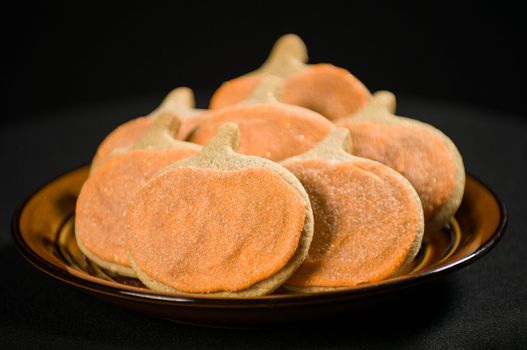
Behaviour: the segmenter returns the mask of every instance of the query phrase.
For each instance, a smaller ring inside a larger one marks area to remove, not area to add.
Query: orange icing
[[[445,142],[431,131],[410,125],[392,125],[363,122],[359,122],[346,125],[350,132],[353,143],[353,154],[378,161],[393,168],[407,178],[413,186],[421,199],[425,219],[432,217],[442,205],[448,201],[454,189],[456,181],[456,168],[450,152]]]
[[[242,76],[223,83],[215,92],[210,101],[209,108],[213,110],[219,109],[236,104],[248,98],[263,79],[263,74],[252,74],[254,75]]]
[[[260,105],[238,105],[211,112],[205,117],[200,125],[189,139],[192,142],[204,145],[213,136],[220,125],[226,122],[235,122],[240,129],[240,145],[236,152],[244,154],[254,155],[278,161],[307,151],[324,138],[334,127],[331,122],[314,112],[296,107],[286,107],[276,104]]]
[[[315,228],[313,240],[306,260],[289,280],[287,284],[295,286],[323,286],[328,287],[353,286],[361,283],[379,281],[395,273],[403,263],[416,237],[419,227],[420,209],[417,202],[402,181],[390,170],[380,164],[366,160],[349,162],[331,163],[321,160],[304,160],[284,164],[302,183],[309,195],[315,218]]]
[[[127,212],[128,225],[132,233],[129,244],[131,255],[139,268],[152,278],[179,291],[195,292],[236,291],[245,289],[271,276],[281,270],[293,256],[298,246],[305,219],[305,204],[299,193],[277,174],[266,169],[250,168],[233,171],[193,168],[176,168],[154,178],[140,191]]]
[[[150,117],[138,117],[140,118],[133,119],[122,124],[110,133],[106,137],[99,146],[92,162],[92,167],[95,169],[108,160],[109,155],[116,149],[122,147],[130,146],[144,136],[152,124],[154,119]]]
[[[318,64],[312,65],[287,79],[284,84],[283,103],[298,105],[313,110],[332,120],[350,115],[355,113],[366,105],[369,99],[369,92],[361,82],[347,70],[328,64]]]
[[[127,229],[124,219],[124,212],[134,196],[146,183],[148,179],[161,169],[171,163],[195,154],[196,150],[180,149],[169,149],[171,150],[154,151],[136,150],[113,158],[99,168],[97,172],[90,176],[83,186],[77,201],[75,226],[77,237],[82,243],[86,249],[98,257],[104,260],[126,266],[130,266],[126,248]]]

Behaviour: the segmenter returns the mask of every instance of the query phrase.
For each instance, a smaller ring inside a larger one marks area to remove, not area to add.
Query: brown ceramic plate
[[[412,265],[400,275],[374,284],[365,284],[351,289],[328,293],[306,294],[295,294],[281,290],[271,295],[262,297],[230,299],[203,297],[192,297],[163,294],[146,289],[138,280],[113,275],[93,264],[81,253],[76,244],[73,227],[75,202],[80,189],[88,174],[88,167],[83,167],[67,173],[48,183],[30,197],[16,213],[13,219],[12,233],[18,250],[32,265],[55,278],[115,304],[157,316],[181,322],[222,326],[260,326],[337,314],[366,307],[374,301],[398,292],[411,286],[432,280],[439,276],[471,263],[486,253],[496,244],[503,233],[506,222],[506,213],[503,205],[491,190],[473,177],[467,176],[464,198],[460,208],[448,227],[439,232],[425,235],[421,250]]]

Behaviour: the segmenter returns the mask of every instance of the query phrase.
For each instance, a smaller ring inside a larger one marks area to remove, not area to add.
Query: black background
[[[490,5],[457,3],[449,6],[441,2],[426,5],[409,2],[402,4],[384,4],[377,2],[317,2],[289,3],[243,2],[239,4],[172,1],[164,3],[143,2],[141,6],[129,3],[94,7],[76,2],[22,4],[4,11],[3,33],[7,47],[3,55],[6,62],[3,66],[7,96],[4,116],[10,119],[95,101],[148,94],[162,95],[177,86],[184,85],[209,93],[223,81],[254,69],[262,63],[273,43],[280,35],[291,32],[299,34],[307,44],[312,62],[329,62],[349,69],[372,90],[387,89],[399,93],[448,98],[524,115],[525,79],[525,25],[519,9],[494,2]],[[206,107],[208,93],[200,104]]]
[[[522,11],[501,3],[464,5],[355,3],[344,6],[339,2],[305,3],[300,7],[283,3],[248,2],[237,5],[222,3],[211,5],[177,2],[90,6],[57,2],[53,5],[23,3],[2,9],[2,18],[4,95],[0,139],[2,165],[0,195],[0,272],[3,281],[0,290],[0,348],[187,348],[325,348],[329,347],[382,348],[525,348],[527,323],[527,246],[525,202],[527,195],[527,126],[525,108],[525,24],[521,22]],[[330,62],[349,69],[372,90],[389,89],[398,94],[398,112],[432,123],[452,138],[462,153],[467,170],[487,183],[506,203],[511,221],[503,239],[489,255],[472,265],[432,285],[422,287],[368,315],[346,315],[342,318],[322,320],[310,326],[250,331],[199,328],[171,323],[108,305],[40,273],[21,260],[9,237],[9,219],[16,205],[40,185],[67,170],[88,162],[101,138],[120,122],[151,111],[170,89],[184,84],[196,90],[199,104],[204,108],[213,89],[225,80],[259,67],[276,38],[291,31],[300,35],[308,46],[311,62]]]

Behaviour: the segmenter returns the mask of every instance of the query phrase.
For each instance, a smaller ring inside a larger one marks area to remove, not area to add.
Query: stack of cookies
[[[459,207],[463,195],[465,175],[461,156],[452,141],[438,129],[419,121],[395,115],[395,96],[387,91],[372,93],[349,71],[330,64],[309,64],[305,44],[295,35],[286,35],[277,41],[268,59],[259,69],[222,84],[211,98],[210,109],[196,109],[192,92],[189,88],[177,88],[149,115],[131,120],[111,132],[100,145],[93,160],[89,177],[81,189],[76,208],[75,230],[78,246],[90,260],[112,273],[137,278],[153,290],[177,294],[234,297],[266,295],[281,287],[304,293],[336,290],[376,282],[395,276],[413,261],[419,251],[425,230],[432,235],[446,225]]]

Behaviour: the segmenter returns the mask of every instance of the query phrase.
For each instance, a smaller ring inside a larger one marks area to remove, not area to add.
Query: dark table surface
[[[324,348],[328,347],[381,348],[525,348],[527,339],[527,207],[524,202],[527,196],[527,118],[439,100],[402,96],[399,100],[398,112],[430,123],[440,128],[453,139],[462,153],[467,171],[475,175],[492,188],[502,198],[509,212],[509,225],[503,238],[495,249],[472,265],[454,273],[431,285],[418,288],[402,298],[363,315],[345,315],[313,324],[276,329],[244,330],[204,328],[173,323],[118,308],[93,298],[34,269],[19,256],[10,237],[10,217],[16,206],[41,184],[68,170],[89,162],[98,142],[114,127],[131,117],[143,114],[154,108],[163,96],[150,96],[101,103],[24,119],[0,126],[0,149],[2,162],[0,194],[0,268],[2,279],[0,290],[0,348],[115,348],[132,349],[173,348]],[[207,95],[201,94],[201,103]]]

